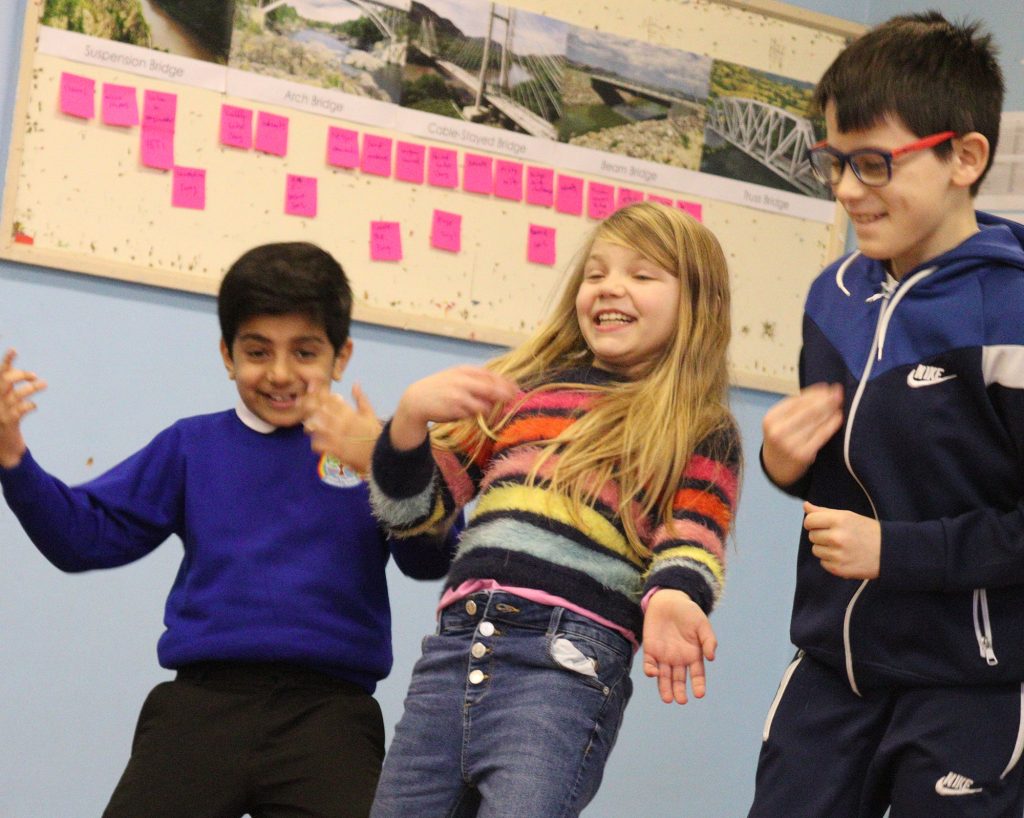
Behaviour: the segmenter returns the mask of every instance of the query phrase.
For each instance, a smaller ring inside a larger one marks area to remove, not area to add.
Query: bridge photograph
[[[409,28],[410,0],[235,0],[234,33],[229,64],[237,69],[336,90],[389,102],[398,102],[401,94],[402,68],[405,62]]]
[[[778,189],[825,199],[832,197],[830,191],[813,176],[807,157],[808,148],[821,138],[823,123],[814,121],[810,116],[813,86],[724,61],[716,61],[711,76],[703,151],[700,170]]]
[[[40,21],[43,25],[201,60],[223,64],[227,63],[231,43],[234,0],[61,0],[57,2],[49,0],[44,6]]]
[[[694,170],[699,166],[704,134],[704,102],[708,95],[712,60],[708,57],[592,30],[572,29],[567,41],[565,82],[563,86],[564,112],[559,129],[559,140],[572,144]]]
[[[403,77],[402,106],[555,140],[557,136],[557,124],[562,115],[562,82],[567,24],[545,16],[524,12],[508,5],[477,0],[424,0],[412,3],[408,54]]]

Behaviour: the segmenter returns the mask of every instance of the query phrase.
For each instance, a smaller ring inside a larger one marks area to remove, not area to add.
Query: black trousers
[[[128,765],[104,813],[104,818],[240,818],[247,813],[254,818],[361,818],[369,814],[384,754],[384,730],[379,704],[360,687],[307,669],[273,664],[206,663],[179,670],[176,679],[156,686],[147,697],[140,714]]]

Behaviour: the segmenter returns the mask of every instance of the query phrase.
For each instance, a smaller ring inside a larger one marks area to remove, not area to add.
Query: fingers
[[[375,418],[377,417],[376,413],[366,394],[359,383],[355,383],[352,388],[351,392],[356,409],[359,414],[365,416]]]

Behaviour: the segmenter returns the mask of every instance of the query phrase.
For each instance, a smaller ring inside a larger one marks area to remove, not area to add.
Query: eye
[[[267,354],[266,350],[259,348],[252,348],[244,350],[244,354],[247,359],[256,361],[257,360],[261,360],[265,358]]]
[[[295,352],[297,359],[304,361],[308,361],[316,359],[317,355],[316,351],[305,349],[300,349]]]

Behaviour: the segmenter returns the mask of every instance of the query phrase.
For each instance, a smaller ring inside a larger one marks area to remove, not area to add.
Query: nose
[[[857,178],[849,162],[844,164],[839,181],[832,185],[833,192],[837,200],[841,202],[857,198],[863,194],[866,186]]]
[[[622,274],[611,271],[601,279],[598,292],[600,296],[606,296],[615,297],[623,295],[625,291],[625,278]]]
[[[277,355],[269,362],[267,370],[267,377],[273,383],[287,383],[291,378],[291,370],[288,358],[284,355]]]

